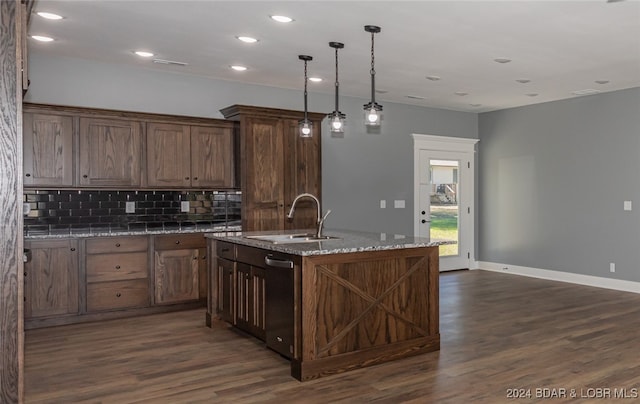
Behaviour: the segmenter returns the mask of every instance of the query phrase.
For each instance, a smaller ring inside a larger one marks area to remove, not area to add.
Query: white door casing
[[[440,271],[470,268],[475,261],[474,240],[474,226],[475,176],[474,172],[475,156],[475,144],[480,140],[474,139],[417,134],[413,134],[414,146],[414,232],[415,236],[430,237],[431,206],[430,195],[431,186],[430,169],[430,162],[434,160],[453,161],[458,161],[458,176],[457,180],[459,185],[458,203],[459,209],[458,231],[459,237],[457,254],[440,257]]]

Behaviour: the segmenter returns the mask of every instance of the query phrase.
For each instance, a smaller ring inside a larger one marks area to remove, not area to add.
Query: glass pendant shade
[[[371,68],[370,72],[371,80],[371,102],[364,105],[365,119],[365,125],[368,127],[379,127],[381,123],[382,117],[381,111],[383,110],[382,106],[375,101],[375,67],[374,44],[374,34],[381,32],[381,28],[377,26],[369,25],[364,26],[364,31],[371,33]]]
[[[344,48],[344,44],[339,42],[329,42],[329,46],[335,49],[335,67],[336,71],[335,88],[335,108],[333,112],[327,115],[328,120],[330,132],[333,137],[342,137],[344,133],[345,122],[346,120],[346,115],[339,111],[339,91],[338,68],[338,50]]]
[[[304,119],[299,121],[299,125],[300,137],[307,138],[313,137],[313,123],[307,119]]]

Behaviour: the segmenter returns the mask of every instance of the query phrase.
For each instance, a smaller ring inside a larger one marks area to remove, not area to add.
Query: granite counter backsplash
[[[93,190],[24,190],[23,201],[30,208],[24,219],[24,235],[29,236],[53,234],[117,233],[122,232],[150,232],[175,229],[206,229],[214,226],[235,228],[240,225],[241,192],[237,191],[139,191]],[[126,213],[126,202],[134,202],[134,213]],[[182,202],[189,202],[189,212],[181,212]]]

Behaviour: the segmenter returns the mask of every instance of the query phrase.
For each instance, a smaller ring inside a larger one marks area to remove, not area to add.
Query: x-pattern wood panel
[[[410,318],[385,302],[385,299],[395,292],[404,297],[404,291],[400,291],[402,285],[411,281],[411,276],[419,272],[419,270],[427,268],[428,264],[428,257],[424,256],[412,265],[387,288],[377,295],[371,293],[364,290],[353,282],[341,276],[326,265],[316,265],[316,270],[318,274],[324,276],[350,293],[354,294],[369,304],[347,324],[330,338],[324,346],[318,347],[317,356],[326,356],[334,346],[342,340],[358,326],[364,322],[371,321],[371,315],[374,310],[380,310],[386,314],[385,321],[394,318],[407,325],[420,336],[428,337],[428,332],[422,325],[417,323],[415,318]],[[406,266],[404,259],[396,260],[395,266],[401,268]],[[365,324],[365,329],[370,328],[369,324]]]

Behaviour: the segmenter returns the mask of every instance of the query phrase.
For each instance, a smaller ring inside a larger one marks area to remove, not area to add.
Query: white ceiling
[[[331,41],[343,42],[346,47],[339,52],[340,94],[368,99],[370,95],[370,34],[364,31],[364,25],[378,25],[383,29],[375,38],[376,89],[387,91],[376,95],[376,100],[383,105],[385,101],[473,112],[483,112],[573,97],[572,91],[590,89],[605,92],[640,86],[640,0],[506,1],[267,1],[175,1],[37,0],[34,11],[50,11],[64,16],[64,20],[52,21],[33,15],[29,34],[52,36],[56,41],[44,44],[30,39],[30,52],[79,58],[249,83],[300,90],[303,86],[303,63],[297,59],[299,54],[311,55],[314,59],[309,65],[309,75],[323,77],[322,83],[309,83],[309,92],[333,93],[335,73],[334,50],[327,45]],[[185,67],[156,64],[133,54],[138,49],[151,50],[157,58],[189,63]],[[281,13],[295,19],[288,24],[276,23],[267,16]],[[245,44],[234,38],[240,34],[259,38],[257,44]],[[244,64],[250,69],[241,73],[230,70],[232,64]],[[493,60],[502,56],[513,60],[501,65]],[[440,81],[427,80],[425,76],[440,76]],[[529,79],[529,84],[517,83],[517,79]],[[595,80],[608,80],[607,84],[597,84]],[[417,96],[425,99],[413,99],[406,96]]]

